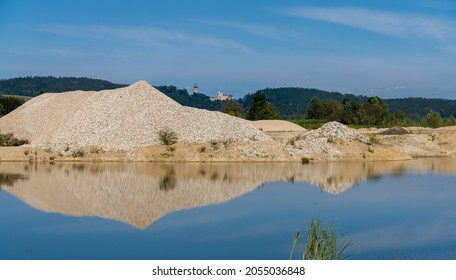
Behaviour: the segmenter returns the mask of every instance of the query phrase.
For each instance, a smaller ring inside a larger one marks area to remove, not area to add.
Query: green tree
[[[243,107],[241,103],[237,101],[226,101],[228,102],[224,102],[220,110],[221,112],[234,116],[238,117],[242,117],[243,109]]]
[[[383,122],[385,117],[390,113],[386,104],[381,98],[377,97],[372,97],[370,98],[369,98],[367,103],[365,103],[363,107],[364,109],[365,114],[362,120],[361,121],[362,124],[369,125],[374,125],[378,126]]]
[[[323,119],[326,117],[326,113],[325,104],[317,97],[313,97],[310,101],[309,105],[305,113],[305,118],[308,119]]]
[[[326,116],[325,117],[326,122],[327,121],[336,121],[340,122],[342,119],[343,107],[340,103],[335,100],[330,100],[325,103]]]
[[[452,115],[445,121],[445,125],[448,126],[456,126],[456,117],[453,115]]]
[[[253,100],[246,114],[246,119],[251,120],[262,120],[275,119],[279,119],[279,115],[275,107],[270,103],[266,102],[266,98],[264,94],[260,91],[258,91],[253,95]]]
[[[341,120],[341,122],[347,125],[350,124],[359,125],[360,121],[364,115],[364,110],[362,104],[350,100],[346,98],[344,98],[342,102],[343,110]]]
[[[407,117],[407,115],[399,110],[397,112],[391,113],[386,114],[379,126],[383,127],[402,126],[409,126],[413,124],[412,120],[411,119]]]
[[[0,108],[2,109],[0,112],[1,115],[5,115],[9,113],[17,108],[22,105],[24,101],[22,99],[15,97],[5,96],[7,97],[2,96],[4,97],[0,97]]]
[[[441,117],[440,113],[430,110],[428,114],[424,117],[423,121],[422,121],[424,125],[429,127],[434,128],[440,127],[443,125],[443,121]]]

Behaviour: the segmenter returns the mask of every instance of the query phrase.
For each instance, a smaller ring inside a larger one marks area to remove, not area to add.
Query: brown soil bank
[[[16,148],[4,147],[0,148],[0,160],[35,161],[305,161],[384,160],[401,160],[416,157],[451,156],[456,154],[456,128],[432,129],[409,128],[410,134],[400,135],[380,135],[378,131],[354,130],[336,122],[327,123],[317,130],[307,131],[285,121],[251,122],[221,113],[182,106],[171,99],[144,81],[141,81],[124,88],[94,92],[77,91],[58,94],[44,94],[29,101],[14,111],[0,119],[0,131],[4,133],[11,132],[20,138],[27,138],[31,144]],[[177,143],[172,145],[162,145],[159,134],[165,128],[177,134]]]

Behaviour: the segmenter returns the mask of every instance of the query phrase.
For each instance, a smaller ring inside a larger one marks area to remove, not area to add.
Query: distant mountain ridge
[[[113,89],[126,86],[126,84],[117,84],[107,81],[99,79],[67,77],[56,77],[49,76],[45,77],[29,77],[6,79],[0,80],[0,95],[5,94],[36,97],[41,91],[48,92],[62,92],[76,90],[98,91],[108,89]],[[367,102],[368,96],[349,94],[343,94],[339,92],[332,92],[316,89],[292,87],[284,87],[282,88],[268,88],[261,90],[265,95],[267,101],[272,103],[277,109],[282,119],[298,118],[303,116],[311,99],[315,96],[322,100],[328,100],[333,99],[341,102],[344,98],[358,102]],[[406,98],[384,99],[391,113],[399,110],[405,113],[411,118],[417,120],[422,118],[431,110],[438,112],[445,118],[456,112],[456,100],[415,97]],[[215,111],[219,111],[224,102],[220,101],[211,102],[207,95],[201,93],[195,94],[189,94],[186,89],[180,89],[171,85],[166,85],[162,86],[156,86],[156,88],[182,105]],[[252,101],[253,93],[249,93],[238,100],[243,106],[245,111],[248,109]]]

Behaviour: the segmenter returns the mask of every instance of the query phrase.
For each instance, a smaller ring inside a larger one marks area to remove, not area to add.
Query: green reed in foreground
[[[298,257],[307,260],[339,260],[344,258],[343,254],[347,248],[351,245],[351,241],[345,241],[338,245],[338,236],[337,232],[332,232],[330,228],[330,224],[322,224],[321,220],[319,219],[312,218],[311,224],[306,226],[306,242],[301,256],[299,251],[300,240],[303,234],[298,231],[294,238],[290,255],[290,260],[297,249]]]

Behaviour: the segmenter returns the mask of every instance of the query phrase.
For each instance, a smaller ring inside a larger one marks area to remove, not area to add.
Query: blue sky
[[[31,75],[82,76],[105,79],[119,83],[132,83],[138,80],[146,80],[155,85],[171,84],[190,89],[196,81],[202,92],[212,96],[219,90],[239,96],[265,87],[298,86],[385,97],[410,96],[442,97],[456,99],[456,0],[440,0],[326,1],[322,0],[296,1],[289,0],[279,1],[177,1],[24,1],[0,0],[0,79]]]

